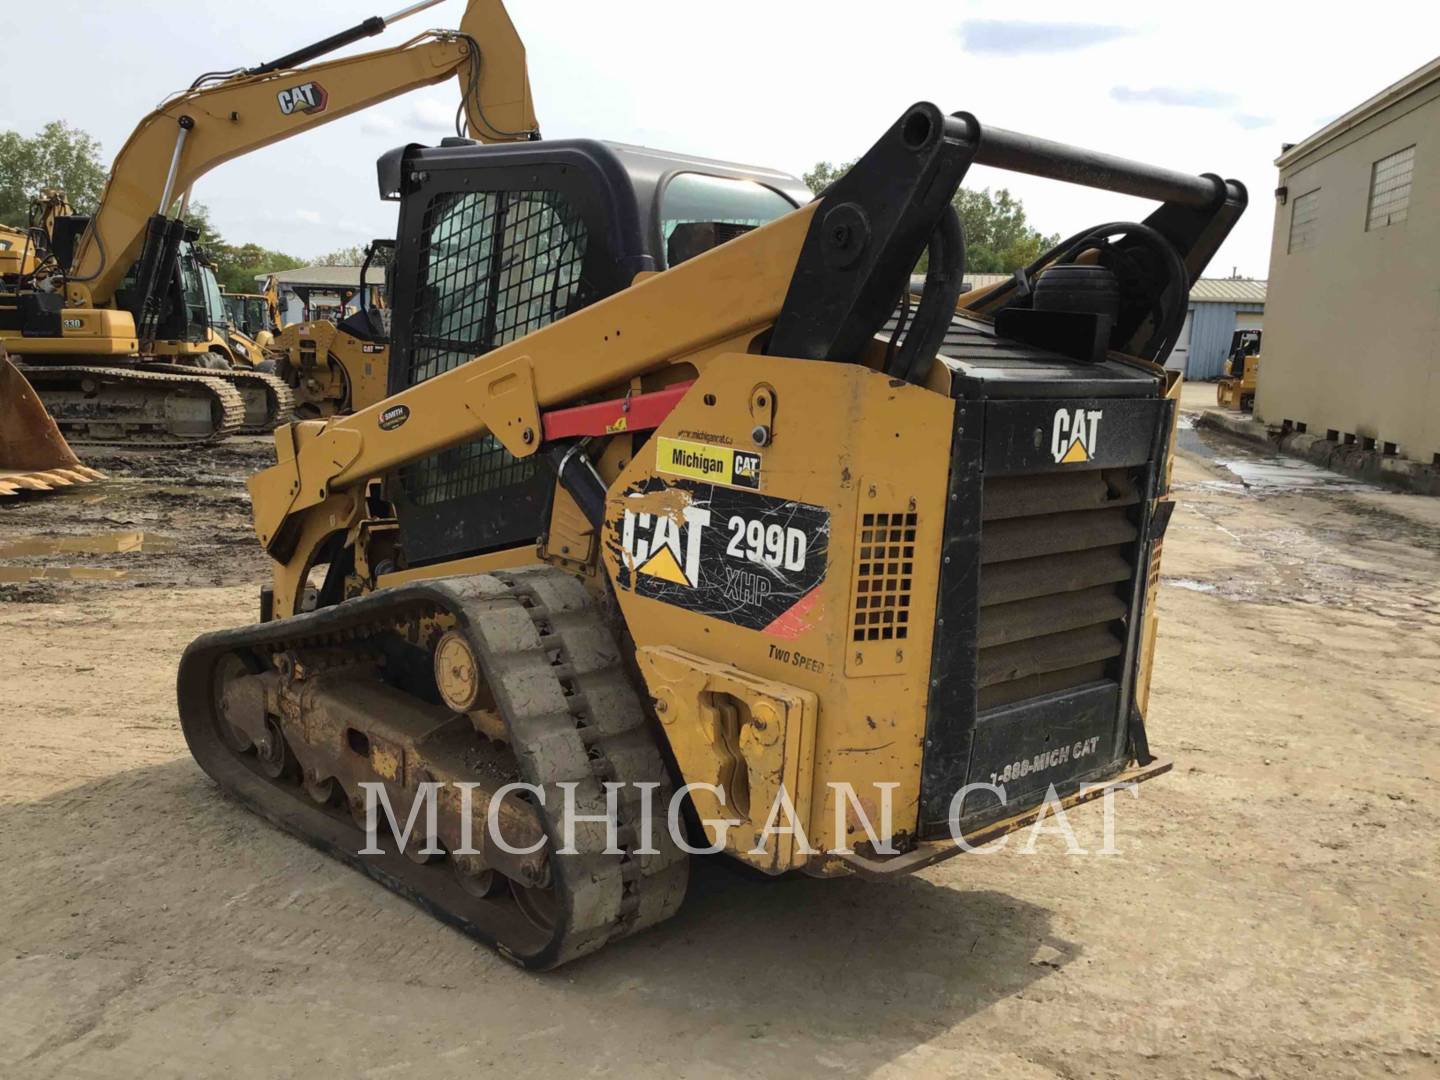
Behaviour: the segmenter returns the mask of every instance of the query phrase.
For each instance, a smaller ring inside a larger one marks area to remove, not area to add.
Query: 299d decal
[[[717,485],[652,477],[627,495],[625,510],[609,526],[610,543],[617,548],[617,587],[750,629],[773,630],[800,604],[809,602],[812,591],[823,581],[827,569],[830,516],[826,508]]]

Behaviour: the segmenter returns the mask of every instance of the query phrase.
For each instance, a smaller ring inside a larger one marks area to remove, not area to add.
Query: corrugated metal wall
[[[1237,312],[1262,313],[1264,309],[1260,304],[1241,304],[1230,302],[1204,302],[1191,305],[1192,320],[1186,378],[1191,381],[1214,379],[1222,375],[1235,328]]]

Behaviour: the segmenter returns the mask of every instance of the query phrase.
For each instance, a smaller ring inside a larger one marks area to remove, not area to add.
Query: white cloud
[[[407,118],[416,131],[432,135],[454,135],[456,110],[459,103],[457,99],[448,104],[430,97],[423,97],[412,102]]]
[[[382,113],[372,111],[364,116],[360,124],[360,131],[368,135],[394,135],[399,129],[398,123],[391,117]]]
[[[973,19],[961,24],[960,35],[967,51],[974,53],[990,53],[1002,55],[1067,52],[1107,43],[1133,35],[1135,31],[1131,27],[1089,23]]]

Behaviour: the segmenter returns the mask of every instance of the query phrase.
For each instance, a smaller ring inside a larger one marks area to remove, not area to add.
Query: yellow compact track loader
[[[1046,803],[1072,806],[1168,769],[1147,746],[1145,719],[1178,384],[1162,365],[1185,320],[1188,290],[1240,215],[1247,197],[1240,183],[1170,171],[996,128],[923,102],[907,109],[850,171],[814,202],[798,179],[772,171],[586,139],[397,148],[378,163],[381,194],[399,201],[388,399],[349,415],[277,430],[277,463],[250,480],[257,535],[275,564],[256,625],[203,635],[186,650],[177,677],[182,728],[197,762],[242,803],[530,968],[551,968],[670,917],[685,897],[688,852],[708,846],[761,872],[891,879],[1032,822]],[[966,245],[952,199],[972,162],[1158,201],[1145,219],[1083,229],[1002,284],[960,300]],[[928,250],[924,290],[910,297],[909,273]]]
[[[264,294],[230,293],[222,294],[231,332],[240,334],[247,345],[263,351],[270,347],[280,329],[278,316],[273,313],[269,296]]]

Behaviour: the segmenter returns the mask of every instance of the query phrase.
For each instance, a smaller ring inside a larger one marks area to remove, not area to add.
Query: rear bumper
[[[857,854],[836,854],[807,866],[805,870],[818,876],[829,876],[848,873],[873,880],[885,880],[911,873],[965,852],[968,848],[953,837],[923,841],[913,849],[897,856],[874,858]],[[1171,770],[1174,762],[1154,758],[1148,765],[1136,765],[1101,781],[1084,785],[1070,794],[1059,799],[1060,806],[1066,810],[1102,797],[1106,792],[1122,786],[1151,780]],[[1032,825],[1040,815],[1045,804],[1041,802],[1015,814],[974,828],[964,833],[962,838],[970,849]]]

